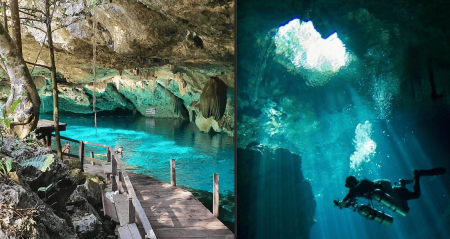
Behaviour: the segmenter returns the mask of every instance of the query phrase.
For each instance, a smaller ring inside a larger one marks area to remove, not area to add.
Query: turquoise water
[[[124,147],[123,160],[135,172],[154,177],[170,184],[170,159],[175,159],[176,167],[177,185],[185,186],[200,190],[212,192],[213,186],[213,173],[219,173],[219,193],[224,194],[234,195],[234,147],[233,138],[224,134],[209,135],[198,130],[195,124],[177,119],[157,119],[134,115],[97,115],[97,130],[95,129],[93,115],[62,113],[60,117],[60,122],[67,123],[67,130],[60,132],[62,136],[74,139],[109,145],[116,150],[120,146]],[[106,150],[101,147],[85,145],[85,156],[90,156],[90,151],[94,152],[96,158],[105,158]],[[78,144],[71,142],[71,153],[78,154]],[[40,119],[52,119],[52,114],[41,114]],[[62,140],[62,146],[68,141]]]

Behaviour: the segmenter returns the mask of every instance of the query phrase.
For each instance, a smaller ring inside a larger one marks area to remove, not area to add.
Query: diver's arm
[[[342,202],[346,202],[353,201],[356,197],[355,193],[353,191],[349,191],[349,192],[344,198],[342,201]]]
[[[356,197],[350,190],[349,192],[342,201],[340,201],[334,204],[337,206],[341,209],[343,208],[347,208],[352,205]]]

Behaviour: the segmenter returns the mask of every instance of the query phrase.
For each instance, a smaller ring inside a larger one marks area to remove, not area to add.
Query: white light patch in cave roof
[[[336,32],[332,34],[324,40],[314,27],[312,21],[302,22],[298,19],[294,19],[284,26],[279,27],[278,31],[274,38],[276,46],[276,53],[289,59],[293,65],[297,68],[315,69],[321,72],[337,72],[339,69],[347,64],[349,58],[344,45],[338,37]]]

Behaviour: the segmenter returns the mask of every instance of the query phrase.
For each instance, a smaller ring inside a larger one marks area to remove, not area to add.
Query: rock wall
[[[78,160],[67,160],[63,163],[54,153],[54,160],[44,172],[32,166],[21,166],[20,163],[43,154],[52,154],[51,149],[39,146],[36,141],[18,141],[14,138],[4,137],[1,149],[3,156],[13,159],[13,167],[7,176],[0,174],[0,214],[3,218],[0,222],[0,238],[71,238],[76,239],[107,238],[114,237],[114,229],[116,225],[100,213],[102,193],[106,186],[106,180],[100,176],[81,172]],[[44,192],[39,189],[49,187],[48,191]]]
[[[230,89],[234,89],[234,1],[211,1],[203,0],[186,2],[158,1],[133,1],[117,0],[100,4],[86,14],[81,14],[84,8],[91,6],[92,1],[68,1],[55,11],[54,17],[68,15],[63,22],[69,25],[56,31],[53,35],[56,50],[55,54],[59,86],[60,110],[81,113],[93,113],[93,91],[96,96],[96,111],[120,109],[137,111],[146,116],[146,109],[154,108],[156,112],[152,117],[183,117],[197,123],[196,117],[202,118],[197,106],[193,107],[199,100],[203,87],[210,77],[216,77],[223,81]],[[35,28],[44,26],[40,22],[34,25],[23,25],[23,54],[26,61],[33,62],[50,67],[49,55],[44,33]],[[49,112],[52,108],[51,82],[49,71],[38,67],[32,70],[29,66],[40,94],[42,103],[41,112]],[[200,120],[199,127],[208,131],[212,128],[217,132],[225,131],[232,134],[234,126],[234,102],[228,101],[226,115],[220,120]],[[0,86],[0,100],[5,99],[9,94],[8,76],[2,72]],[[21,6],[34,7],[44,10],[42,3],[33,1],[20,1]],[[94,34],[96,47],[96,83],[93,85],[93,54]],[[234,99],[234,90],[228,90],[228,99]],[[59,27],[54,20],[53,30]],[[39,52],[43,44],[43,51]]]
[[[237,213],[237,232],[238,238],[309,238],[309,232],[314,223],[313,217],[315,212],[316,205],[310,183],[305,180],[301,168],[301,157],[292,153],[286,149],[277,149],[273,151],[265,146],[255,146],[251,148],[244,149],[238,148],[237,152],[238,158],[244,160],[237,160],[237,204],[238,208]]]

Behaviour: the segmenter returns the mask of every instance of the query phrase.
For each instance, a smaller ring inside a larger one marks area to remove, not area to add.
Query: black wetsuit
[[[412,199],[418,199],[420,196],[420,185],[419,180],[420,179],[416,178],[414,180],[413,190],[415,190],[412,192],[407,189],[405,188],[407,187],[394,187],[394,193],[395,191],[398,195],[399,199],[406,201]]]
[[[375,188],[375,183],[369,180],[365,179],[363,179],[353,188],[349,189],[349,191],[345,198],[343,200],[344,202],[353,201],[358,197],[363,197],[367,194],[371,193]]]
[[[379,189],[383,190],[380,185],[366,179],[362,179],[354,188],[350,188],[349,192],[343,200],[343,201],[347,203],[346,207],[350,206],[354,201],[358,197],[364,197],[368,199],[372,199],[365,196],[370,195],[375,189]],[[395,196],[391,195],[395,197],[397,196],[399,200],[406,201],[412,199],[416,199],[420,197],[420,188],[419,179],[414,179],[413,193],[404,187],[397,187],[394,191],[397,195]],[[392,192],[385,192],[390,194]]]

